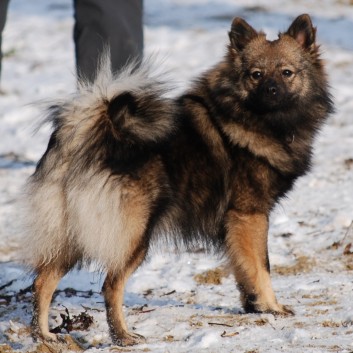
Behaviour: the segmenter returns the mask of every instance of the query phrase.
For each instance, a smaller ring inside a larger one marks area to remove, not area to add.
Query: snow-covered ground
[[[353,227],[349,230],[353,215],[353,5],[351,0],[299,0],[293,1],[269,0],[145,0],[145,54],[156,52],[164,59],[165,67],[180,89],[195,75],[219,60],[223,54],[232,17],[241,15],[257,28],[263,28],[273,39],[279,30],[285,30],[297,15],[304,12],[310,13],[318,29],[318,36],[325,57],[337,111],[330,119],[317,141],[314,167],[311,173],[299,181],[287,200],[283,201],[271,217],[270,253],[273,283],[280,301],[293,307],[297,315],[288,319],[269,315],[246,315],[242,311],[234,280],[222,267],[222,260],[201,252],[181,255],[159,250],[132,277],[127,286],[125,311],[129,327],[147,337],[147,343],[136,347],[123,349],[111,347],[100,290],[104,277],[93,271],[75,272],[63,278],[49,314],[51,327],[59,326],[67,309],[72,320],[82,312],[81,318],[94,317],[89,329],[73,330],[71,334],[87,352],[240,352],[255,353],[291,352],[296,353],[353,352],[353,256],[349,247],[353,242]],[[64,352],[78,348],[72,343],[62,348],[53,348],[32,342],[28,330],[31,312],[29,285],[31,281],[16,262],[16,252],[21,242],[21,235],[16,226],[19,211],[16,202],[25,179],[32,173],[36,162],[44,151],[50,130],[43,128],[35,136],[31,133],[41,115],[40,106],[31,103],[62,95],[75,89],[74,49],[72,39],[73,13],[71,0],[11,0],[8,20],[3,39],[4,58],[0,100],[0,352]]]

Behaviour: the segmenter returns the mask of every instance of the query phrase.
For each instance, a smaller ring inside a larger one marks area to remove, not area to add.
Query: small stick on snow
[[[172,291],[165,293],[160,296],[161,297],[167,296],[175,293],[176,291],[177,290],[172,290]]]
[[[340,245],[343,245],[346,239],[347,238],[351,236],[353,237],[353,221],[352,221],[345,234],[343,238],[340,242]]]
[[[221,337],[232,337],[240,334],[238,333],[240,332],[235,332],[227,333],[225,330],[221,335]]]
[[[100,312],[104,312],[105,311],[100,309],[88,307],[83,305],[82,303],[81,306],[81,307],[87,311],[89,310],[94,311]]]
[[[207,323],[211,326],[217,326],[215,325],[219,326],[232,327],[233,327],[233,325],[222,323],[209,322]]]

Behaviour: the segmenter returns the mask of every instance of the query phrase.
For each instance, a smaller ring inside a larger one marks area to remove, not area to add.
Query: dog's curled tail
[[[167,98],[166,95],[170,90],[164,78],[165,74],[159,74],[152,64],[151,58],[140,63],[134,62],[129,63],[117,74],[112,73],[109,55],[105,54],[102,58],[100,67],[93,84],[83,79],[79,80],[77,93],[58,103],[54,103],[49,110],[49,116],[47,120],[53,124],[56,143],[66,147],[67,153],[76,153],[69,147],[82,151],[83,147],[90,155],[94,150],[89,152],[87,148],[95,146],[101,150],[105,143],[111,142],[110,147],[111,152],[115,151],[115,156],[128,154],[136,150],[140,151],[161,143],[168,139],[175,130],[177,124],[174,112],[175,106],[172,99]]]
[[[134,61],[128,64],[117,74],[112,73],[109,55],[105,54],[101,60],[100,70],[97,72],[97,76],[93,85],[80,80],[79,87],[79,91],[83,96],[91,94],[101,100],[102,104],[106,104],[106,115],[114,127],[116,135],[115,137],[131,144],[142,144],[157,143],[162,140],[165,140],[175,128],[175,122],[174,105],[173,100],[166,98],[166,94],[170,90],[163,73],[159,75],[157,65],[153,64],[154,58],[147,59],[141,62]]]

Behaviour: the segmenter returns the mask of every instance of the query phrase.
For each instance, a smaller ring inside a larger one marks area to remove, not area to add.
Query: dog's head
[[[238,93],[245,104],[249,109],[258,113],[267,113],[290,108],[300,104],[304,100],[311,97],[316,86],[322,86],[325,79],[322,70],[322,66],[315,40],[317,30],[313,26],[309,15],[304,14],[296,18],[287,31],[279,34],[278,39],[271,41],[266,39],[266,35],[262,32],[258,32],[244,20],[240,18],[234,18],[229,34],[230,42],[229,50],[230,58],[238,74]]]

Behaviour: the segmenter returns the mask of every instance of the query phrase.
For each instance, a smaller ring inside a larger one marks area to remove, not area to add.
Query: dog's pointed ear
[[[300,44],[302,48],[310,51],[315,47],[316,33],[316,28],[312,24],[311,18],[308,14],[304,14],[297,17],[293,22],[286,33],[288,35],[292,37]]]
[[[241,18],[238,17],[234,18],[232,23],[231,30],[229,33],[229,36],[232,48],[238,51],[242,51],[247,44],[258,35],[258,34],[254,28],[252,27],[244,20]]]

